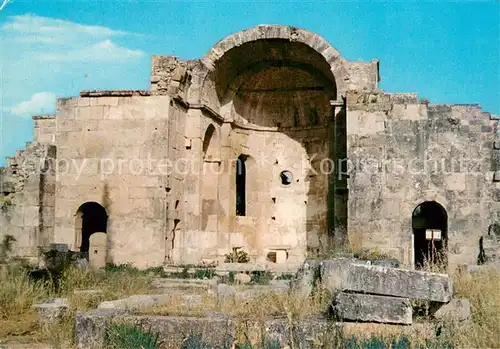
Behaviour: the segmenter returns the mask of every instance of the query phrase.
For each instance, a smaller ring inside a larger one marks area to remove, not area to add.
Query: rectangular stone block
[[[342,320],[398,324],[412,324],[412,308],[408,298],[403,298],[371,295],[340,292],[333,300],[332,306],[337,316]]]
[[[321,262],[321,278],[324,285],[329,291],[341,290],[345,290],[370,294],[383,295],[440,302],[449,302],[453,293],[452,280],[448,275],[428,272],[385,267],[370,265],[361,265],[346,259],[347,260],[326,260]]]

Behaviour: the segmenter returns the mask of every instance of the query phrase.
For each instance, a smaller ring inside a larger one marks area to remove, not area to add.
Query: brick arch
[[[345,60],[336,49],[332,46],[322,37],[312,32],[302,29],[290,26],[278,25],[260,25],[236,33],[229,36],[216,43],[202,59],[198,65],[193,68],[191,84],[187,96],[189,104],[200,104],[204,102],[214,110],[218,112],[219,106],[209,101],[203,101],[203,92],[205,85],[210,83],[207,78],[215,69],[216,63],[220,59],[230,50],[244,44],[259,40],[272,39],[280,39],[305,44],[321,55],[329,66],[331,74],[334,76],[337,90],[337,95],[344,95],[346,91],[346,83],[349,79],[348,73],[345,67]]]

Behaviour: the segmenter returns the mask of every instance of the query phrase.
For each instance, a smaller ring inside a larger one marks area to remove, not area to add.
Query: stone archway
[[[245,215],[245,219],[228,221],[249,224],[252,219],[256,222],[255,233],[247,233],[247,241],[253,240],[258,249],[267,246],[295,249],[296,258],[310,247],[312,251],[329,248],[332,241],[342,242],[345,235],[347,220],[347,191],[340,187],[346,182],[335,180],[336,176],[321,165],[327,160],[335,164],[337,160],[345,157],[345,137],[337,137],[345,132],[345,108],[335,109],[330,102],[338,99],[345,93],[348,76],[345,61],[331,45],[318,35],[295,27],[272,25],[265,25],[252,28],[232,35],[217,43],[193,70],[188,95],[188,104],[206,107],[231,126],[230,146],[235,155],[234,159],[225,157],[223,161],[232,162],[240,154],[248,154],[255,160],[254,173],[258,181],[249,185],[248,181],[253,179],[247,166],[245,193],[246,207],[236,211],[237,189],[233,173],[225,173],[229,199],[224,202],[226,212],[230,212],[233,217]],[[283,184],[281,173],[287,173],[293,180]],[[257,193],[255,200],[250,200],[248,196]],[[245,230],[237,225],[228,229]]]
[[[260,25],[235,33],[217,42],[201,60],[202,64],[195,66],[192,72],[191,84],[187,94],[188,102],[194,105],[205,104],[218,113],[221,105],[217,103],[217,98],[211,98],[207,96],[207,86],[214,86],[210,79],[210,73],[214,71],[222,58],[231,50],[248,43],[273,40],[281,40],[290,43],[297,43],[308,47],[313,51],[319,54],[326,63],[327,71],[323,71],[336,77],[336,87],[338,95],[345,95],[347,88],[346,82],[350,80],[348,71],[346,68],[346,61],[335,48],[322,37],[310,31],[292,26],[278,25]],[[240,66],[246,65],[243,57]]]
[[[412,214],[413,247],[414,253],[414,260],[415,268],[420,269],[424,267],[426,263],[443,265],[445,267],[447,263],[448,217],[447,213],[443,206],[435,201],[425,201],[417,206],[414,210]]]
[[[107,224],[108,216],[104,207],[96,202],[86,202],[79,207],[75,216],[75,249],[85,254],[88,253],[90,245],[90,236],[95,233],[107,233]]]

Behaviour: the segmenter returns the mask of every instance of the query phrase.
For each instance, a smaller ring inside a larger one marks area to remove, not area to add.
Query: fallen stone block
[[[398,260],[394,259],[383,259],[381,260],[373,260],[371,261],[371,265],[373,265],[391,268],[398,268],[400,267],[400,263]]]
[[[340,338],[343,336],[337,335],[342,333],[344,324],[328,321],[324,316],[311,316],[298,320],[296,320],[291,323],[286,319],[278,319],[268,320],[264,322],[264,335],[266,344],[265,348],[289,348],[293,347],[298,348],[310,349],[322,347],[333,348],[333,342],[335,337]],[[290,346],[293,340],[294,345]]]
[[[38,322],[43,325],[49,325],[54,324],[61,320],[63,316],[69,312],[69,304],[67,298],[57,298],[53,299],[48,299],[41,302],[32,306],[33,309],[37,312],[38,318]]]
[[[160,316],[134,316],[108,309],[98,309],[100,310],[83,313],[77,313],[76,318],[76,349],[100,349],[105,347],[105,339],[107,331],[111,329],[111,325],[116,321],[118,323],[128,323],[148,331],[154,332],[159,334],[159,342],[165,343],[168,348],[178,348],[190,338],[196,337],[207,347],[228,348],[227,344],[232,344],[236,330],[235,323],[231,318],[222,316],[214,317]],[[194,347],[201,347],[199,341]]]
[[[236,281],[241,284],[247,284],[251,282],[251,276],[245,273],[240,272],[235,275],[235,281]]]
[[[91,349],[104,348],[106,332],[110,329],[112,323],[128,323],[143,329],[157,333],[159,342],[164,343],[165,347],[172,348],[227,348],[231,348],[237,335],[237,322],[227,314],[219,313],[212,313],[204,317],[176,316],[141,316],[122,314],[113,314],[111,310],[100,310],[84,313],[78,313],[76,317],[76,349]],[[263,332],[268,343],[272,343],[274,348],[282,348],[289,344],[293,338],[297,348],[315,348],[314,342],[318,338],[324,338],[331,333],[332,328],[338,331],[342,330],[342,324],[329,323],[325,318],[317,317],[295,320],[291,327],[288,319],[270,319],[262,323],[249,321],[246,328],[249,339],[257,339]],[[260,344],[254,341],[255,345]]]
[[[452,280],[448,275],[428,272],[385,267],[369,265],[363,265],[343,260],[326,260],[321,262],[321,277],[322,285],[328,290],[332,292],[339,291],[347,291],[360,292],[370,294],[392,296],[413,299],[418,299],[427,300],[445,303],[450,301],[453,293]]]
[[[185,306],[189,306],[198,305],[202,304],[202,296],[200,295],[182,295],[182,299],[184,307]]]
[[[466,321],[470,319],[471,315],[471,302],[467,299],[452,299],[449,303],[442,305],[431,310],[435,319],[441,320],[462,321]]]
[[[232,272],[236,273],[241,272],[264,272],[268,270],[267,266],[266,265],[262,265],[251,263],[221,263],[215,268],[215,272],[219,274],[220,273],[225,273]]]
[[[125,298],[112,301],[104,301],[99,304],[98,309],[122,309],[134,311],[137,310],[142,310],[156,306],[162,305],[167,303],[175,297],[179,297],[181,299],[182,305],[194,305],[202,303],[201,295],[197,295],[177,293],[170,293],[168,294],[137,295],[135,295]]]
[[[298,271],[294,279],[290,283],[290,289],[293,294],[299,298],[302,299],[309,297],[312,293],[314,289],[316,281],[319,277],[320,267],[320,261],[314,260],[306,260]]]
[[[236,296],[236,287],[231,285],[223,284],[218,284],[216,288],[217,299],[221,300],[234,299]]]
[[[191,288],[202,289],[208,289],[216,284],[217,280],[213,279],[209,280],[186,279],[162,278],[153,278],[151,285],[155,288],[160,290],[173,289],[187,289]]]
[[[110,323],[114,317],[126,314],[126,311],[122,309],[99,309],[93,310],[84,313],[80,312],[76,313],[75,326],[76,349],[97,349],[105,347],[105,342],[106,332]]]
[[[332,305],[334,312],[341,320],[395,324],[401,324],[408,325],[412,323],[412,308],[410,304],[409,299],[405,298],[349,293],[341,292],[335,296]]]

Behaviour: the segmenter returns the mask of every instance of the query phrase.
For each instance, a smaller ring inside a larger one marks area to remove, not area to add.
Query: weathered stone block
[[[340,292],[334,299],[332,306],[339,319],[353,321],[376,322],[381,323],[404,324],[412,324],[412,308],[410,304],[409,299],[405,298],[371,295],[348,293]]]
[[[441,306],[437,310],[433,310],[433,315],[436,319],[440,320],[463,321],[468,320],[471,316],[471,302],[467,299],[452,299],[450,302]]]
[[[297,273],[296,277],[291,283],[291,290],[300,298],[307,298],[313,292],[314,284],[318,275],[320,265],[320,261],[312,260],[306,260],[302,266]]]
[[[236,297],[236,288],[233,286],[225,284],[218,284],[217,287],[217,298],[220,300],[232,299]]]
[[[327,260],[321,262],[321,277],[323,286],[332,291],[339,290],[346,290],[365,293],[428,300],[440,302],[448,302],[451,298],[453,289],[452,286],[452,280],[448,275],[435,273],[369,265],[362,265],[353,263],[348,260]]]
[[[35,304],[31,307],[37,312],[38,316],[38,320],[40,324],[45,325],[50,325],[55,323],[61,320],[64,315],[69,311],[69,304],[66,298],[57,298],[53,299],[48,299],[41,302],[42,303]]]
[[[105,301],[100,303],[98,307],[100,309],[114,309],[135,310],[139,310],[161,305],[173,300],[182,302],[182,305],[191,305],[200,304],[202,300],[200,295],[184,294],[175,291],[171,291],[167,294],[141,295],[136,295],[126,298],[113,301]],[[174,298],[179,296],[179,299]]]
[[[76,313],[76,320],[75,330],[76,346],[77,349],[94,349],[103,348],[107,329],[109,324],[114,316],[122,315],[127,312],[122,309],[117,310],[113,309],[99,309],[84,313]]]
[[[97,311],[85,313],[78,313],[76,319],[76,345],[78,349],[103,348],[105,339],[106,332],[114,317],[119,316],[119,320],[159,333],[159,342],[167,343],[169,346],[176,347],[185,341],[187,336],[192,335],[201,337],[205,343],[213,345],[217,347],[226,347],[225,343],[232,343],[236,329],[234,322],[229,318],[224,316],[216,317],[206,317],[200,318],[196,317],[172,316],[120,316],[121,314],[115,314],[107,312]]]
[[[159,342],[165,343],[170,347],[180,347],[190,335],[202,340],[206,347],[229,348],[234,342],[236,335],[236,321],[226,314],[222,313],[210,313],[205,317],[171,316],[135,316],[99,310],[85,313],[78,313],[76,317],[76,348],[81,349],[95,349],[104,347],[106,332],[110,324],[114,321],[129,323],[144,329],[159,333]],[[287,319],[275,319],[266,321],[262,324],[250,322],[246,325],[247,334],[253,344],[257,345],[257,339],[263,329],[267,339],[282,347],[286,347],[292,340],[299,348],[313,348],[315,338],[323,338],[333,330],[342,332],[343,324],[332,324],[322,317],[312,317],[295,321],[291,326]]]

